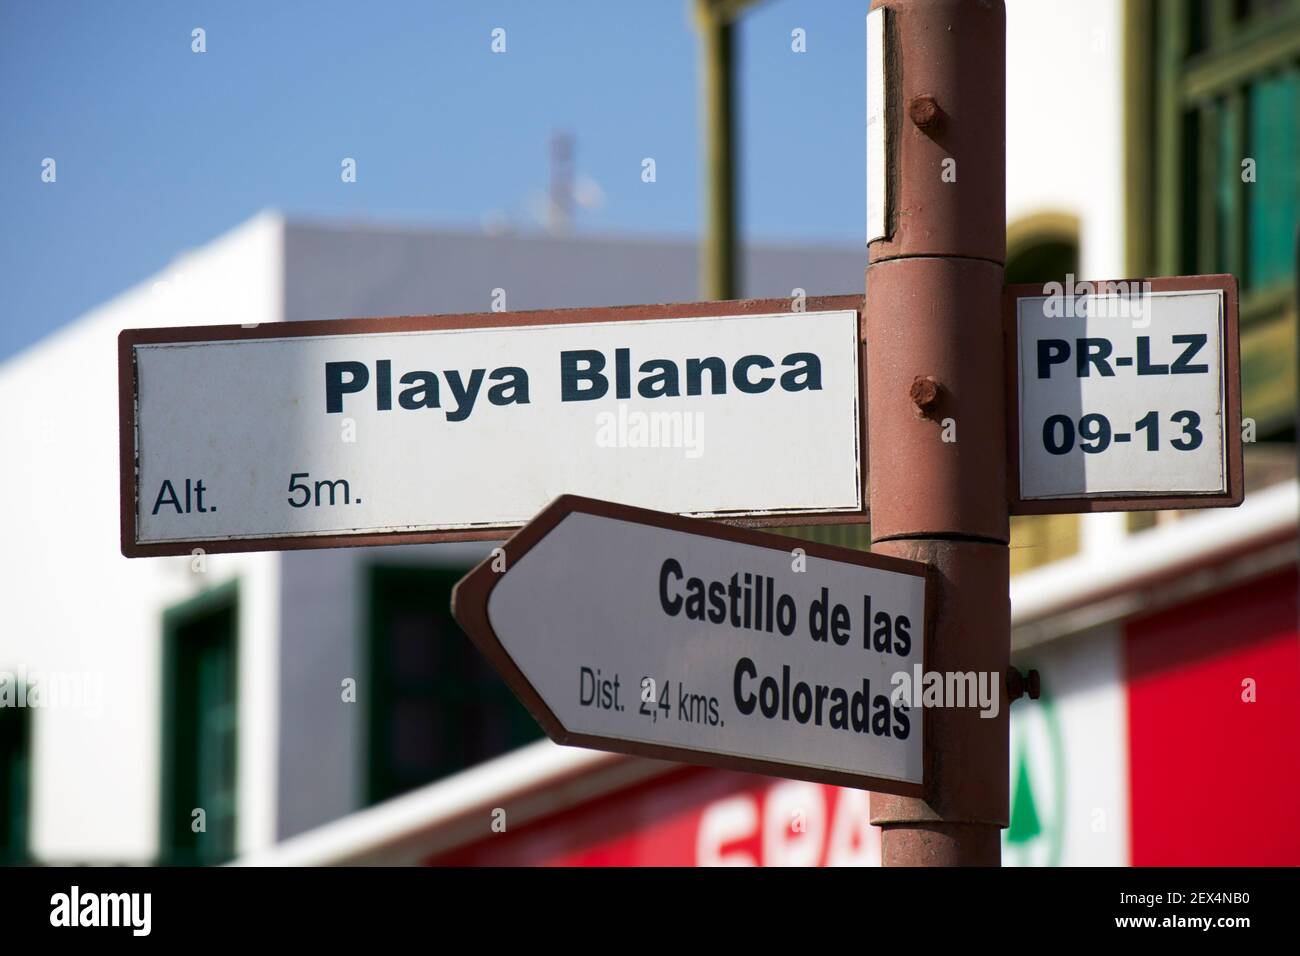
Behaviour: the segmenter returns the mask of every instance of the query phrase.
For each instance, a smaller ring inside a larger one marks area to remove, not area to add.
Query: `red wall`
[[[1295,569],[1128,623],[1126,630],[1131,792],[1131,858],[1133,865],[1300,865],[1300,637],[1297,626],[1297,577]],[[1256,703],[1243,702],[1243,679],[1255,680]]]

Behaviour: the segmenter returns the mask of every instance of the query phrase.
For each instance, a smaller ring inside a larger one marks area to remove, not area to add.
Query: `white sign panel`
[[[1071,288],[1015,297],[1014,312],[1019,420],[1019,497],[1025,501],[1062,499],[1209,496],[1229,496],[1230,456],[1241,425],[1229,417],[1228,345],[1236,326],[1227,324],[1227,290],[1220,288],[1161,290],[1135,283],[1120,290],[1103,291],[1071,280]]]
[[[560,493],[587,493],[676,513],[758,516],[863,513],[863,493],[858,313],[853,309],[673,318],[668,307],[649,307],[655,318],[608,321],[625,310],[600,310],[602,321],[575,321],[564,313],[535,313],[525,324],[421,329],[391,328],[420,320],[350,320],[344,323],[310,323],[317,335],[287,325],[260,329],[242,338],[222,328],[211,339],[129,342],[134,422],[124,425],[124,491],[135,524],[123,547],[264,540],[269,548],[291,537],[295,546],[335,546],[343,536],[462,532],[519,526]]]
[[[887,236],[887,126],[885,8],[879,8],[870,12],[866,19],[866,53],[867,75],[866,93],[867,113],[866,148],[867,180],[867,244]]]
[[[906,689],[921,679],[926,616],[925,565],[840,549],[817,554],[813,544],[566,496],[509,542],[503,575],[488,561],[458,585],[454,601],[457,618],[492,658],[499,647],[516,690],[557,740],[700,763],[725,758],[803,770],[789,774],[834,782],[832,774],[921,786],[923,718]],[[803,557],[791,554],[795,543],[811,550]]]

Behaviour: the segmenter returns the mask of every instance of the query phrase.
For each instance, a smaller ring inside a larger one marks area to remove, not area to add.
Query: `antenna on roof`
[[[550,197],[547,227],[552,234],[561,235],[568,232],[572,219],[574,196],[574,138],[569,132],[558,131],[550,138]]]

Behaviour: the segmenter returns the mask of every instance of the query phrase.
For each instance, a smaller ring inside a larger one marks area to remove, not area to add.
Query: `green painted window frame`
[[[239,584],[232,581],[205,591],[164,611],[162,623],[162,719],[159,857],[163,865],[215,865],[235,857],[238,814],[239,690]],[[208,680],[215,667],[227,686],[215,712],[198,713],[202,695],[193,691],[203,678],[203,653],[207,651]],[[217,725],[216,733],[229,740],[227,753],[224,743],[215,750],[198,746],[205,722]],[[193,809],[200,807],[205,811],[205,832],[193,833]],[[203,633],[203,627],[213,628],[213,633]]]
[[[362,689],[367,723],[366,800],[370,804],[386,800],[542,737],[539,726],[457,625],[450,612],[450,590],[469,569],[397,564],[374,564],[367,568],[368,619],[366,684]],[[406,703],[416,711],[427,709],[437,711],[444,734],[438,752],[446,757],[432,762],[425,772],[401,771],[393,744],[396,709]],[[403,609],[433,617],[437,647],[433,667],[446,667],[446,672],[434,676],[398,675],[389,638],[398,613]],[[485,707],[497,711],[500,739],[495,746],[484,738],[481,727],[453,723],[452,715],[473,715]]]
[[[1230,140],[1245,150],[1248,116],[1244,100],[1249,83],[1300,65],[1300,0],[1287,0],[1285,13],[1247,23],[1234,21],[1231,3],[1209,3],[1201,48],[1195,46],[1194,14],[1200,0],[1128,0],[1126,21],[1127,153],[1130,159],[1128,199],[1131,273],[1155,272],[1170,275],[1212,271],[1218,266],[1239,275],[1246,264],[1242,244],[1246,185],[1237,178],[1233,196],[1213,176],[1222,163],[1221,141]],[[1272,288],[1251,289],[1247,281],[1242,298],[1274,300],[1280,294]],[[1221,202],[1233,204],[1222,218],[1211,214]],[[1219,232],[1230,232],[1226,242],[1216,243]]]
[[[29,837],[31,794],[30,768],[31,764],[32,717],[30,707],[0,707],[0,866],[11,866],[29,863]]]
[[[1244,414],[1257,420],[1260,439],[1294,437],[1296,289],[1294,272],[1263,285],[1251,281],[1247,185],[1237,176],[1217,176],[1235,147],[1237,154],[1259,152],[1248,140],[1250,84],[1279,73],[1300,70],[1300,0],[1276,0],[1270,12],[1243,20],[1239,13],[1248,5],[1228,0],[1125,0],[1124,23],[1126,266],[1130,276],[1231,272],[1242,280],[1241,309]],[[1291,169],[1300,168],[1300,157],[1292,157]],[[1280,242],[1295,240],[1282,234]]]

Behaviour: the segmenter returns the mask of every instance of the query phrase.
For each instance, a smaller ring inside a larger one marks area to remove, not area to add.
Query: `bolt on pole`
[[[1008,700],[1001,687],[1010,657],[1009,540],[1004,369],[1000,309],[1005,253],[1005,12],[1002,0],[872,0],[871,9],[885,8],[887,171],[886,235],[869,244],[865,309],[872,551],[928,563],[934,571],[935,617],[926,648],[926,671],[997,675],[998,715],[984,718],[978,706],[927,708],[924,714],[926,795],[923,799],[871,794],[871,821],[882,827],[882,861],[888,865],[1000,865],[1000,830],[1008,824],[1009,754]]]

